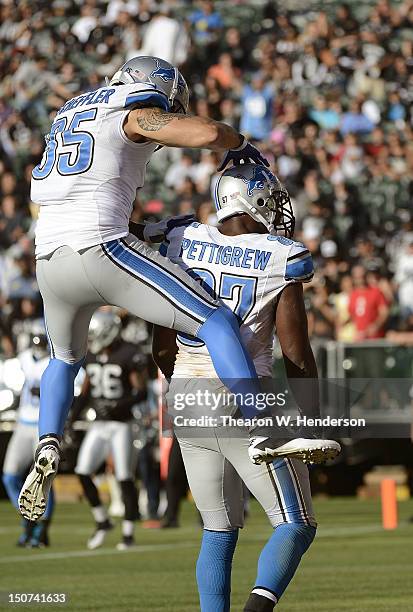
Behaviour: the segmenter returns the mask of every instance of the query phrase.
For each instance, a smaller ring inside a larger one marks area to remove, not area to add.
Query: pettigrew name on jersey
[[[259,376],[271,376],[275,303],[277,297],[287,284],[298,282],[310,282],[314,274],[313,260],[309,251],[302,243],[284,237],[267,234],[249,234],[233,236],[224,235],[215,227],[195,222],[188,226],[171,229],[161,247],[161,252],[198,279],[210,293],[224,302],[234,311],[241,323],[241,335],[252,357]],[[196,339],[180,334],[177,338],[179,350],[176,360],[174,376],[189,378],[193,376],[217,377],[204,344]]]

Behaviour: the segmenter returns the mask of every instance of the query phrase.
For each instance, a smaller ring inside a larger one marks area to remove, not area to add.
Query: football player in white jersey
[[[184,228],[175,228],[168,233],[163,247],[170,258],[202,281],[237,314],[241,321],[241,335],[253,358],[259,377],[272,377],[272,353],[275,328],[279,339],[289,380],[307,379],[308,386],[298,390],[296,401],[305,413],[317,414],[317,369],[309,341],[302,285],[313,278],[313,263],[310,253],[303,244],[293,241],[294,218],[288,194],[274,175],[263,165],[243,164],[226,171],[218,180],[215,196],[220,226],[216,227],[194,223]],[[274,451],[272,461],[268,462],[271,453],[261,439],[249,441],[247,427],[228,426],[228,417],[236,414],[236,406],[221,406],[203,430],[198,419],[196,428],[185,426],[189,421],[176,415],[175,432],[180,444],[191,490],[204,524],[204,533],[197,565],[197,580],[202,612],[227,612],[230,608],[230,585],[231,565],[239,530],[243,525],[242,479],[261,505],[275,530],[260,554],[256,583],[244,608],[244,612],[270,612],[284,592],[315,535],[316,525],[312,506],[308,469],[297,457],[296,440],[282,443],[281,459]],[[196,339],[178,335],[173,331],[156,328],[154,336],[154,358],[170,381],[167,401],[172,413],[178,396],[200,397],[197,393],[200,389],[216,396],[224,391],[204,345]],[[323,443],[329,457],[335,457],[341,449],[337,442],[326,439]],[[188,418],[207,414],[198,403],[192,413],[185,412]],[[254,461],[266,454],[266,463],[255,465],[249,460],[248,453]],[[303,391],[310,392],[311,398],[305,398]]]
[[[259,393],[254,365],[242,343],[236,318],[231,311],[215,300],[179,268],[146,246],[143,241],[163,233],[167,222],[134,229],[142,240],[129,233],[129,223],[136,192],[144,184],[146,167],[158,145],[212,149],[225,153],[222,168],[231,161],[249,160],[269,165],[256,148],[230,126],[209,119],[187,115],[189,96],[186,82],[178,70],[163,60],[151,56],[131,59],[118,70],[107,86],[71,99],[58,111],[51,127],[42,161],[32,172],[32,200],[40,205],[36,234],[37,279],[43,300],[52,358],[42,378],[39,427],[40,441],[35,456],[35,465],[23,486],[18,504],[24,517],[37,520],[44,511],[51,482],[57,472],[61,435],[73,397],[73,382],[86,354],[88,326],[94,311],[101,305],[110,304],[124,308],[142,319],[201,338],[206,344],[219,376],[240,397],[239,404],[244,416],[257,415],[257,410],[243,402],[246,392]],[[221,340],[220,346],[214,341],[218,332]]]
[[[40,379],[48,364],[49,354],[46,333],[43,321],[37,320],[32,323],[31,336],[31,346],[17,356],[24,379],[24,383],[21,393],[15,430],[8,444],[3,466],[2,480],[10,500],[18,511],[18,497],[25,475],[33,460],[33,453],[38,441],[38,425],[40,390]],[[48,545],[48,528],[52,517],[54,502],[51,494],[43,520],[36,523],[23,519],[23,532],[19,538],[17,545],[35,547]]]

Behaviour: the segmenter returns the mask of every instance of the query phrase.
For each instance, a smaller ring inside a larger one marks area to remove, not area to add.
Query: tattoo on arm
[[[139,126],[142,130],[153,132],[158,131],[170,123],[173,119],[181,120],[186,118],[189,116],[178,113],[169,113],[157,108],[152,109],[143,109],[137,112],[136,119]]]

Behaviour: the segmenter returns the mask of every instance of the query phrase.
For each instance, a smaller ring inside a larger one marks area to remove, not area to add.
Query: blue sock
[[[48,365],[41,379],[40,394],[39,435],[41,437],[47,434],[54,434],[60,436],[63,434],[64,425],[73,400],[74,392],[74,382],[76,377],[83,362],[83,359],[73,364],[68,364],[61,360],[55,358],[50,360]]]
[[[237,404],[245,418],[251,418],[260,414],[250,400],[246,402],[242,400],[248,394],[253,399],[260,391],[257,375],[254,364],[243,344],[240,334],[237,318],[226,306],[218,309],[205,321],[198,333],[198,337],[205,342],[217,374],[226,387],[240,399]]]
[[[200,602],[201,612],[229,612],[230,607],[231,574],[232,564],[232,560],[238,537],[238,529],[231,531],[216,531],[204,530],[202,542],[196,568],[196,573]]]
[[[284,592],[293,577],[303,555],[307,551],[315,536],[316,528],[309,525],[303,525],[295,523],[284,523],[276,527],[272,535],[267,543],[264,547],[259,558],[257,576],[255,586],[252,592],[254,593],[256,589],[262,589],[274,595],[277,601]]]
[[[21,489],[23,485],[23,478],[19,475],[11,474],[7,473],[3,473],[2,478],[3,484],[6,490],[8,496],[10,500],[14,507],[18,510],[18,499]]]

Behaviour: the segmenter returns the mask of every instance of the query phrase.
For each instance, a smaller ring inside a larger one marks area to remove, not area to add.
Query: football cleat
[[[56,475],[60,458],[59,443],[57,439],[53,438],[48,438],[40,442],[35,454],[34,466],[27,477],[20,493],[18,502],[20,511],[23,517],[30,521],[37,521],[43,514],[46,508],[48,497],[53,479]]]
[[[87,543],[87,547],[89,550],[93,550],[103,545],[103,544],[108,532],[114,528],[114,524],[109,520],[100,523],[96,523],[96,528],[93,534]]]
[[[277,599],[274,594],[270,591],[266,589],[257,587],[253,590],[258,591],[259,589],[262,593],[266,592],[266,595],[262,595],[255,592],[252,592],[249,597],[244,608],[243,607],[243,612],[273,612],[275,606],[277,602]]]
[[[339,443],[333,440],[297,438],[284,443],[282,441],[273,439],[271,437],[251,436],[248,451],[250,459],[253,463],[257,465],[271,462],[275,459],[284,457],[300,459],[307,464],[319,464],[336,457],[341,452],[341,447]]]
[[[133,536],[123,536],[122,541],[117,544],[116,547],[117,550],[122,551],[132,549],[136,547],[136,544]]]

